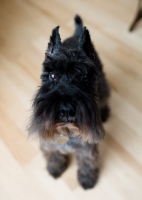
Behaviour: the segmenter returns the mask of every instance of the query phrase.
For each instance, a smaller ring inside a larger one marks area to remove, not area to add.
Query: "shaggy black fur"
[[[97,181],[98,173],[98,166],[97,159],[98,155],[97,150],[97,145],[104,137],[104,130],[101,122],[106,120],[109,114],[109,108],[107,102],[109,95],[109,88],[103,72],[101,62],[92,43],[88,29],[84,27],[80,17],[76,15],[75,20],[76,29],[73,36],[67,39],[62,44],[59,33],[59,26],[53,29],[45,56],[45,59],[43,63],[43,71],[41,77],[42,82],[41,86],[37,92],[33,102],[33,112],[29,128],[29,133],[37,133],[41,140],[41,148],[48,159],[48,170],[53,177],[58,177],[67,168],[67,155],[62,155],[72,152],[76,152],[79,167],[78,176],[79,181],[85,189],[92,188]],[[63,130],[63,128],[68,129],[68,133],[69,141],[64,144],[57,144],[55,138],[60,135],[58,129]]]

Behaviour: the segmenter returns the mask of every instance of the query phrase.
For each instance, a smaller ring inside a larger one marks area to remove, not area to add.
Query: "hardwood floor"
[[[70,1],[56,0],[48,1],[50,0],[1,0],[0,5],[0,93],[0,178],[0,200],[60,200],[64,199],[71,200],[141,200],[142,198],[142,22],[139,23],[134,32],[130,33],[128,29],[134,17],[137,7],[137,1],[129,0],[98,0],[74,0]],[[61,178],[55,180],[46,172],[46,164],[38,146],[38,141],[31,141],[27,136],[26,128],[31,106],[31,100],[35,91],[40,84],[40,80],[41,64],[43,60],[46,47],[52,30],[55,26],[60,25],[60,31],[62,40],[73,33],[74,29],[73,17],[77,13],[81,15],[85,24],[89,29],[96,48],[104,64],[104,69],[112,89],[110,101],[111,112],[111,116],[109,120],[105,125],[105,129],[107,134],[105,139],[100,146],[100,164],[101,172],[99,181],[94,189],[86,191],[83,190],[78,183],[76,174],[77,167],[73,159],[68,169]]]

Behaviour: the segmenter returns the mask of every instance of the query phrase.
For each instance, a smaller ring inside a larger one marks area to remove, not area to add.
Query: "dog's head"
[[[57,27],[53,30],[48,47],[48,48],[45,54],[45,59],[43,63],[43,71],[41,75],[41,79],[42,81],[41,86],[37,92],[33,102],[33,111],[31,120],[29,128],[29,132],[32,133],[37,132],[39,136],[43,139],[50,141],[54,140],[56,135],[60,135],[63,130],[71,137],[79,137],[82,141],[92,143],[97,143],[104,138],[104,132],[101,121],[100,116],[99,109],[97,103],[98,99],[97,84],[99,76],[99,67],[96,66],[95,61],[95,51],[92,44],[88,30],[84,28],[83,32],[79,39],[78,44],[78,49],[66,49],[62,47],[60,36],[58,32],[59,27]]]

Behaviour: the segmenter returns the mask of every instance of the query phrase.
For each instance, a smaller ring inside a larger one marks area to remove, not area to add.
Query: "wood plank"
[[[40,1],[36,0],[26,0],[22,1],[16,0],[1,0],[0,13],[0,98],[0,175],[0,199],[5,200],[37,200],[41,199],[56,200],[64,199],[73,200],[102,200],[106,199],[113,200],[138,200],[142,199],[142,112],[142,24],[141,21],[132,34],[127,31],[134,17],[137,6],[137,1],[129,0],[101,0],[97,1],[89,0],[65,0],[44,0]],[[40,76],[44,54],[52,30],[55,26],[60,25],[60,32],[62,40],[74,33],[74,23],[73,18],[75,14],[79,14],[83,17],[84,24],[90,31],[93,42],[102,60],[104,67],[111,89],[111,97],[109,102],[111,109],[111,115],[109,121],[104,125],[106,132],[105,140],[100,144],[100,177],[98,183],[94,189],[85,192],[80,186],[77,180],[77,167],[75,159],[72,159],[71,163],[68,169],[58,180],[54,180],[47,172],[46,167],[46,162],[41,153],[38,145],[38,141],[32,141],[27,138],[26,126],[30,115],[31,101],[35,92],[40,84]]]

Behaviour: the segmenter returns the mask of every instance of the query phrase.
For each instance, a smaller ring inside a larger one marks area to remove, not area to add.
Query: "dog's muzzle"
[[[75,118],[76,110],[75,106],[74,106],[69,102],[64,103],[62,102],[59,109],[57,117],[58,120],[64,122],[75,122]]]

